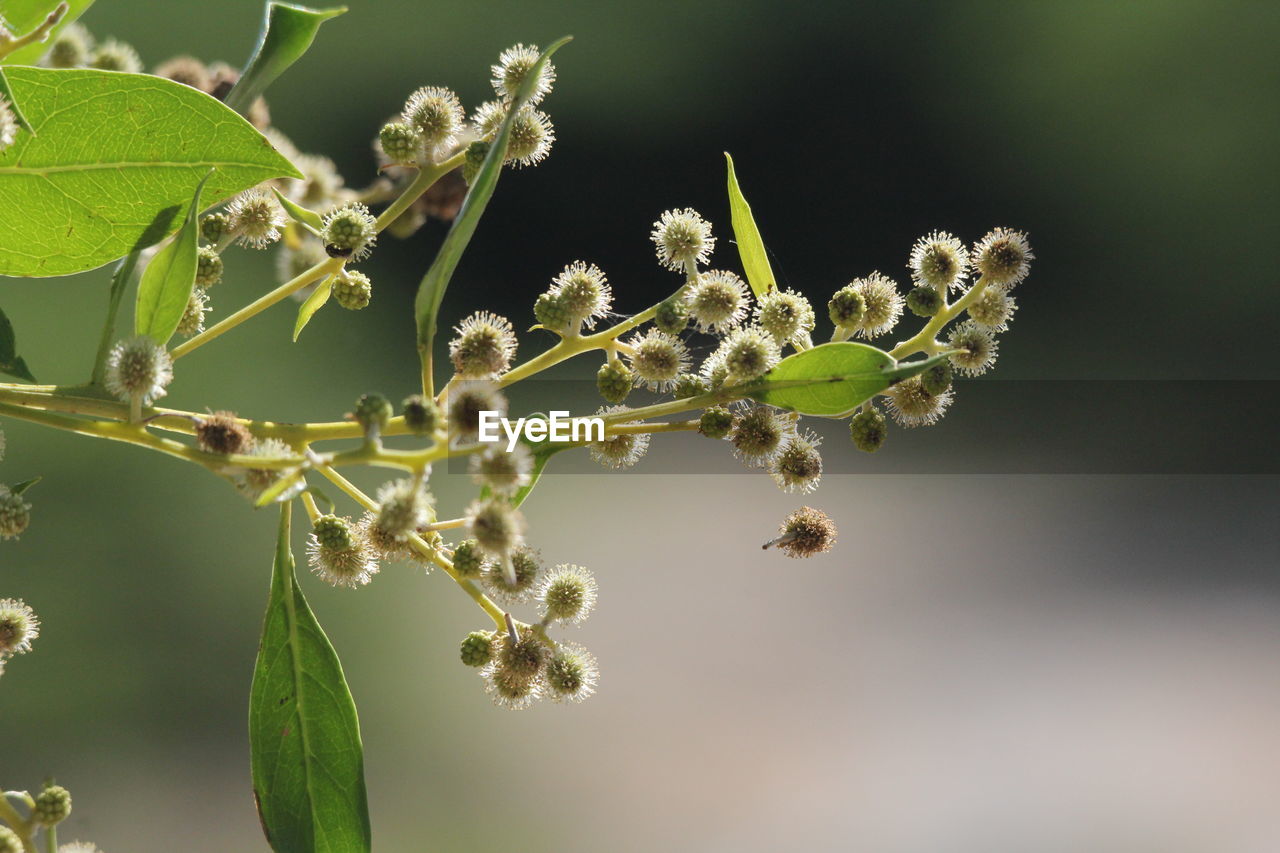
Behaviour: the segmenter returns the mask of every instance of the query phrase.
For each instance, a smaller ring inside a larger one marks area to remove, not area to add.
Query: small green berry
[[[6,826],[0,825],[0,853],[25,853],[25,847],[19,836]]]
[[[683,399],[699,395],[707,392],[708,388],[706,381],[696,374],[684,373],[676,377],[673,394],[676,399]]]
[[[943,361],[926,369],[919,375],[923,388],[932,395],[939,395],[950,389],[953,379],[953,369],[949,362]]]
[[[197,269],[195,279],[196,285],[202,288],[207,288],[219,283],[222,277],[224,266],[222,258],[214,248],[206,245],[199,248],[197,258]]]
[[[462,169],[463,177],[469,185],[473,183],[489,152],[492,143],[485,140],[475,140],[466,148],[464,163]]]
[[[403,122],[391,122],[383,126],[379,135],[379,143],[384,154],[390,162],[402,165],[414,164],[422,149],[422,135],[413,125]]]
[[[365,430],[366,434],[377,434],[384,430],[388,422],[394,413],[390,402],[380,394],[368,393],[363,395],[357,400],[353,415],[355,421]]]
[[[654,320],[655,325],[660,331],[672,335],[680,334],[687,328],[690,317],[690,309],[686,300],[680,297],[672,296],[660,303],[657,309]]]
[[[348,519],[332,515],[325,515],[317,518],[313,523],[312,531],[321,546],[327,549],[338,550],[349,548],[354,543],[351,524]]]
[[[486,567],[486,559],[479,547],[479,543],[474,539],[467,539],[458,544],[453,553],[453,567],[460,577],[471,579],[479,578],[483,573]]]
[[[608,402],[614,404],[622,403],[628,396],[633,386],[634,377],[631,371],[620,361],[609,361],[602,365],[597,374],[597,388],[602,398]]]
[[[857,449],[870,453],[877,451],[883,444],[887,434],[887,420],[881,411],[875,407],[869,405],[851,418],[850,425],[851,440]]]
[[[463,640],[460,647],[460,656],[463,663],[468,666],[479,667],[487,664],[493,659],[493,633],[482,631],[475,631],[468,634]]]
[[[556,291],[548,291],[539,295],[535,303],[534,312],[538,323],[547,329],[562,333],[567,331],[573,318],[560,293]]]
[[[355,270],[344,269],[338,276],[333,285],[333,295],[338,304],[345,309],[353,311],[361,310],[369,305],[371,301],[372,287],[369,277]]]
[[[722,439],[728,435],[733,426],[733,415],[727,408],[716,406],[707,409],[702,413],[699,423],[699,432],[706,437],[714,439]]]
[[[72,810],[72,800],[69,791],[61,786],[53,785],[47,787],[36,796],[32,815],[37,823],[45,827],[51,827],[66,819]]]
[[[919,317],[930,317],[935,315],[941,310],[943,303],[942,295],[933,287],[928,285],[921,285],[911,289],[906,298],[906,307]]]
[[[428,400],[420,395],[413,395],[402,401],[402,412],[407,427],[416,435],[430,435],[434,433],[441,422],[442,414],[433,400]]]
[[[232,231],[232,224],[230,216],[223,212],[215,212],[202,218],[200,226],[202,239],[209,244],[217,245]]]
[[[850,329],[857,328],[861,322],[866,306],[864,298],[860,292],[852,284],[837,290],[828,303],[829,317],[833,325],[838,328]]]

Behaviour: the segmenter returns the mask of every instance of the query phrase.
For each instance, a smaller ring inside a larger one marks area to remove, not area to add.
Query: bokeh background
[[[648,225],[666,207],[693,205],[719,225],[718,265],[737,265],[728,234],[722,151],[731,151],[782,280],[820,302],[849,279],[877,268],[901,277],[911,241],[934,227],[974,239],[996,224],[1028,229],[1039,257],[993,376],[961,385],[954,409],[936,429],[894,432],[881,454],[864,458],[829,426],[824,486],[809,500],[841,525],[836,552],[801,564],[757,548],[798,501],[689,436],[668,436],[632,474],[603,477],[565,458],[528,505],[533,541],[550,561],[587,564],[602,581],[600,612],[576,636],[602,659],[602,692],[582,706],[509,713],[493,707],[457,656],[457,640],[486,620],[443,576],[391,567],[358,594],[302,582],[344,661],[360,710],[378,850],[673,851],[873,850],[894,853],[1091,850],[1250,853],[1280,849],[1280,598],[1275,410],[1280,97],[1280,5],[1258,1],[1054,2],[434,2],[358,0],[269,94],[275,123],[303,149],[328,154],[356,186],[373,175],[369,138],[415,86],[450,84],[470,106],[488,97],[487,66],[504,46],[572,34],[549,105],[560,139],[545,165],[506,176],[448,296],[447,320],[484,306],[530,325],[532,299],[564,263],[586,257],[611,273],[619,310],[639,310],[674,286],[650,256]],[[41,474],[30,532],[0,547],[0,596],[25,597],[46,622],[34,654],[13,661],[0,684],[0,785],[31,788],[51,773],[73,790],[78,808],[61,835],[95,839],[106,852],[264,850],[249,793],[245,708],[270,567],[275,514],[250,510],[224,483],[139,451],[7,423],[6,483]],[[170,404],[293,420],[334,420],[365,390],[403,396],[417,381],[409,303],[444,229],[437,222],[406,242],[386,241],[368,267],[378,293],[364,313],[323,312],[291,347],[292,311],[282,306],[182,362]],[[17,328],[21,351],[42,381],[80,381],[93,354],[109,273],[0,284],[0,303]],[[95,32],[133,42],[150,66],[179,51],[239,64],[251,49],[261,4],[102,0],[84,19]],[[221,311],[270,286],[270,259],[238,251],[215,295]],[[472,491],[464,476],[437,473],[441,505],[460,508]],[[582,384],[539,385],[548,401],[574,403]],[[561,380],[591,375],[594,363],[556,373]]]

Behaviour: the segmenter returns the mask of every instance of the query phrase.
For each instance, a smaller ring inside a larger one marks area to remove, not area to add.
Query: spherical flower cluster
[[[37,824],[46,827],[54,826],[64,820],[70,815],[72,808],[72,799],[68,790],[64,787],[57,785],[48,785],[35,798],[35,806],[32,812],[32,816]]]
[[[32,643],[39,635],[40,622],[32,608],[19,599],[0,599],[0,663],[6,658],[19,654],[23,654],[31,650]]]
[[[633,386],[635,375],[619,360],[605,361],[597,373],[597,389],[604,400],[612,404],[620,404],[627,398]]]
[[[893,386],[886,392],[890,413],[899,424],[906,427],[914,427],[933,424],[942,416],[952,400],[953,392],[949,390],[940,394],[929,393],[920,377],[916,376],[902,381]]]
[[[677,335],[683,332],[688,326],[691,314],[689,304],[682,290],[662,302],[657,307],[654,318],[655,328],[672,335]]]
[[[703,219],[699,213],[690,208],[666,210],[652,228],[651,237],[656,246],[659,263],[673,271],[684,271],[689,264],[705,264],[714,249],[715,243],[710,223]]]
[[[0,853],[25,853],[26,847],[21,839],[14,831],[3,825],[0,825]],[[2,662],[0,662],[0,673],[2,673]]]
[[[555,140],[554,128],[550,118],[546,113],[529,106],[525,106],[517,112],[511,124],[505,162],[512,163],[517,167],[534,166],[547,157]]]
[[[850,423],[850,433],[852,442],[856,448],[864,452],[872,453],[878,450],[884,443],[887,433],[887,422],[882,412],[873,405],[867,404],[865,408],[852,417]]]
[[[457,95],[449,89],[438,87],[423,87],[412,93],[406,102],[403,112],[403,120],[418,132],[421,146],[429,156],[438,150],[447,148],[455,143],[464,125],[465,113]]]
[[[321,239],[328,254],[333,257],[349,258],[357,261],[362,259],[370,253],[377,237],[376,221],[364,204],[354,202],[330,211],[324,218]]]
[[[220,282],[223,274],[224,265],[221,257],[213,246],[202,246],[198,249],[197,260],[197,267],[195,282],[198,287],[207,289]]]
[[[172,360],[168,352],[151,338],[145,335],[118,342],[112,347],[106,359],[104,381],[108,391],[122,401],[128,402],[135,398],[139,399],[143,405],[149,405],[155,400],[165,395],[167,387],[173,378]]]
[[[971,253],[973,265],[989,284],[1013,287],[1025,279],[1029,271],[1030,263],[1035,258],[1025,233],[1002,227],[993,230],[975,244]]]
[[[951,364],[963,374],[973,376],[985,373],[995,362],[998,352],[998,343],[990,329],[969,320],[957,325],[952,331],[947,340],[948,347],[959,350],[950,356]]]
[[[43,61],[47,66],[55,68],[73,68],[87,65],[93,50],[93,36],[81,24],[73,22],[62,27],[55,37]]]
[[[93,52],[89,61],[89,66],[99,70],[138,73],[143,72],[143,64],[137,52],[131,45],[113,38],[109,38],[102,41]]]
[[[11,491],[8,486],[0,484],[0,540],[15,539],[29,527],[31,506],[22,496]]]
[[[490,561],[484,552],[480,548],[478,541],[474,539],[465,539],[455,547],[452,557],[454,570],[463,578],[474,579],[481,577],[487,568]]]
[[[358,271],[344,268],[336,277],[332,289],[332,293],[336,301],[342,308],[352,311],[362,310],[371,303],[372,287],[370,277]]]
[[[657,329],[652,328],[635,335],[626,342],[629,348],[628,359],[630,370],[634,375],[636,384],[663,393],[673,387],[676,379],[688,367],[689,359],[688,349],[680,339]]]
[[[392,122],[384,125],[379,134],[379,145],[384,155],[391,164],[408,165],[414,163],[422,153],[423,137],[420,131],[410,122]]]
[[[714,384],[735,385],[759,378],[773,368],[781,358],[779,346],[775,339],[756,326],[744,326],[733,330],[725,337],[717,350],[703,364],[703,374]]]
[[[648,449],[650,437],[648,433],[609,433],[607,426],[604,440],[594,441],[588,445],[589,454],[594,461],[606,467],[616,469],[624,469],[632,467],[644,456]],[[610,415],[628,411],[627,407],[618,405],[600,409],[597,415]]]
[[[487,487],[496,494],[510,496],[529,484],[534,461],[533,456],[527,445],[517,443],[509,453],[502,445],[495,444],[478,454],[471,455],[470,470],[473,481],[479,485]]]
[[[969,254],[962,242],[954,236],[946,232],[936,231],[918,239],[910,251],[908,266],[913,281],[938,291],[942,295],[961,286],[969,268]]]
[[[466,514],[467,530],[481,552],[500,561],[508,583],[514,583],[518,580],[511,562],[511,555],[524,542],[525,520],[520,511],[503,498],[474,501],[468,508]]]
[[[482,578],[489,592],[496,598],[508,606],[525,602],[534,592],[542,573],[542,562],[538,552],[526,545],[519,545],[512,549],[505,559],[495,560],[486,565]]]
[[[1017,306],[1014,297],[999,287],[986,287],[968,309],[968,316],[975,323],[994,332],[1006,332]]]
[[[507,401],[493,382],[472,380],[460,383],[449,391],[447,401],[447,423],[450,440],[456,445],[473,442],[477,439],[481,411],[497,412],[499,417],[505,416],[507,409]]]
[[[830,551],[835,543],[837,532],[834,522],[822,511],[806,506],[794,512],[786,518],[780,528],[780,535],[762,546],[766,549],[776,546],[788,556],[794,558],[803,558]]]
[[[252,188],[236,196],[228,205],[227,212],[231,232],[236,234],[241,245],[258,249],[262,249],[279,240],[286,221],[285,215],[278,202],[271,194]]]
[[[800,433],[792,432],[769,462],[769,473],[780,488],[787,493],[807,494],[817,489],[822,472],[822,460],[818,448],[821,440],[814,432]]]
[[[735,453],[747,466],[762,467],[769,465],[785,441],[794,432],[794,425],[776,410],[767,406],[751,406],[735,417],[729,440]]]
[[[441,424],[443,420],[443,415],[434,400],[425,398],[421,395],[411,395],[402,402],[401,409],[405,424],[411,432],[417,435],[432,435]]]
[[[186,337],[191,337],[205,331],[205,317],[209,310],[207,294],[201,288],[195,288],[190,295],[187,305],[176,329],[176,333]]]
[[[755,320],[758,326],[775,340],[779,345],[805,340],[815,325],[815,317],[813,309],[808,300],[793,290],[781,291],[773,290],[760,298],[755,310]]]
[[[903,312],[904,301],[893,281],[879,272],[874,272],[867,277],[855,280],[848,286],[863,298],[863,312],[855,328],[855,333],[866,338],[876,337],[889,331],[896,325]]]
[[[535,45],[516,44],[501,53],[497,64],[491,67],[493,87],[498,96],[505,101],[512,101],[517,95],[521,86],[534,69],[541,54],[540,49]],[[540,103],[552,89],[557,75],[554,67],[549,60],[543,66],[533,86],[527,104],[534,105]]]
[[[480,311],[465,318],[455,329],[455,336],[448,346],[457,377],[471,379],[495,377],[509,369],[517,347],[517,340],[511,323],[505,318],[486,311]]]
[[[493,659],[494,633],[485,631],[475,631],[468,634],[460,645],[460,658],[465,665],[473,667],[479,667],[487,664]]]
[[[288,473],[284,470],[271,468],[257,468],[247,467],[239,473],[236,482],[237,488],[249,499],[255,501],[267,490]],[[255,442],[245,455],[269,459],[289,458],[295,456],[292,450],[285,442],[275,438],[268,438]],[[276,498],[280,502],[290,500],[298,495],[305,486],[305,480],[299,479]]]
[[[375,526],[391,539],[403,542],[412,534],[431,521],[431,510],[434,502],[432,497],[425,489],[421,480],[414,478],[384,483],[377,493],[377,508]]]
[[[593,695],[598,685],[599,675],[598,665],[594,655],[578,644],[570,642],[561,642],[547,665],[544,678],[550,697],[559,702],[569,701],[580,702]]]
[[[598,595],[598,586],[593,575],[583,567],[569,564],[561,564],[541,580],[536,593],[545,621],[576,625],[582,623],[594,609]]]
[[[326,515],[315,519],[307,544],[310,565],[314,573],[327,583],[336,586],[354,587],[368,583],[379,568],[376,557],[366,540],[357,534],[357,530],[348,518]]]
[[[688,316],[692,318],[700,330],[708,333],[723,334],[737,327],[745,317],[750,301],[748,289],[742,279],[732,272],[713,270],[699,275],[697,283],[691,288],[687,300]]]

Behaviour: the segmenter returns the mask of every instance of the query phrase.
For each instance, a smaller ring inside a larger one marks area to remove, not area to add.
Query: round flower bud
[[[21,600],[6,598],[0,600],[0,659],[18,654],[30,652],[32,641],[39,637],[40,622],[33,610]]]
[[[108,38],[99,44],[92,54],[89,63],[90,67],[100,70],[139,73],[143,72],[143,64],[135,49],[130,45],[113,38]]]
[[[724,407],[716,406],[704,410],[700,418],[698,431],[704,436],[714,439],[723,439],[729,434],[733,426],[734,420],[732,413]]]
[[[941,309],[944,301],[938,290],[929,285],[920,285],[909,291],[905,301],[907,308],[914,314],[921,317],[931,317],[937,314]]]
[[[612,293],[605,274],[597,265],[576,261],[553,279],[552,292],[557,294],[570,323],[582,322],[588,328],[592,328],[596,320],[607,315],[612,305]]]
[[[510,452],[497,443],[482,452],[471,456],[470,466],[472,479],[479,485],[488,487],[493,493],[506,496],[513,495],[529,483],[534,462],[532,453],[526,444],[517,443]]]
[[[0,853],[25,853],[26,848],[19,836],[6,826],[0,825]]]
[[[461,378],[489,378],[505,372],[510,366],[517,347],[517,340],[511,324],[507,319],[486,311],[480,311],[465,318],[455,329],[455,336],[449,345],[449,352],[457,375]]]
[[[938,395],[950,389],[953,379],[953,372],[950,362],[944,361],[927,368],[919,374],[922,386],[929,394]]]
[[[35,797],[35,806],[32,812],[32,816],[39,825],[46,827],[54,826],[67,818],[72,811],[72,800],[69,791],[61,786],[53,785],[46,788]]]
[[[314,573],[326,582],[334,586],[354,587],[367,584],[379,569],[375,553],[348,518],[326,515],[315,519],[308,541],[309,562]]]
[[[232,233],[233,227],[230,215],[225,212],[215,212],[205,216],[200,220],[201,237],[205,242],[216,246],[228,235]]]
[[[969,254],[959,239],[946,232],[935,231],[917,240],[910,253],[908,265],[913,282],[932,289],[941,295],[961,286],[969,266]]]
[[[933,424],[942,416],[952,400],[953,392],[949,390],[939,394],[932,394],[925,387],[920,377],[916,376],[902,381],[891,387],[887,393],[890,413],[899,424],[906,427],[914,427]]]
[[[874,406],[869,405],[850,419],[850,431],[851,439],[855,447],[861,451],[871,453],[877,451],[883,444],[887,434],[887,422],[882,412]]]
[[[449,390],[447,401],[447,423],[450,439],[455,445],[477,440],[481,411],[496,412],[499,417],[505,417],[507,410],[507,401],[494,384],[490,382],[473,380],[464,382]]]
[[[811,431],[803,435],[792,433],[769,462],[769,473],[781,490],[789,493],[808,494],[816,489],[822,473],[822,460],[818,448],[821,439]]]
[[[378,435],[385,429],[388,422],[394,414],[391,403],[382,395],[374,393],[366,393],[357,400],[352,416],[355,421],[360,425],[367,435]]]
[[[959,324],[953,328],[947,342],[949,347],[960,350],[950,356],[951,364],[964,375],[975,376],[986,372],[995,362],[998,352],[998,343],[990,329],[981,326],[970,320]]]
[[[1034,257],[1026,233],[1005,228],[996,228],[975,244],[972,253],[974,267],[979,271],[989,284],[1003,285],[1011,287],[1021,282],[1028,275],[1030,263]]]
[[[723,369],[723,383],[729,385],[735,385],[761,377],[775,366],[781,358],[778,344],[771,335],[754,326],[745,326],[734,330],[726,336],[708,364],[704,364],[704,372],[709,378],[713,378],[707,367]]]
[[[851,331],[856,329],[860,326],[865,309],[865,301],[860,291],[852,285],[848,285],[835,292],[828,304],[829,317],[833,325],[837,328]]]
[[[506,557],[488,564],[482,578],[492,594],[507,605],[525,602],[536,587],[542,568],[540,557],[536,551],[523,544],[514,548]]]
[[[567,332],[573,320],[572,314],[565,305],[565,301],[559,292],[552,290],[540,294],[535,302],[534,311],[535,317],[540,325],[549,330],[563,334]]]
[[[152,74],[156,76],[171,80],[201,91],[208,91],[212,86],[212,77],[206,65],[195,57],[184,55],[178,55],[156,66]]]
[[[383,153],[392,164],[409,165],[415,163],[421,152],[423,143],[422,134],[411,124],[403,122],[392,122],[384,125],[379,134],[379,144]]]
[[[429,153],[453,144],[463,127],[465,116],[461,103],[453,91],[440,87],[423,87],[411,94],[404,107],[403,118],[418,131],[422,144]]]
[[[281,479],[287,472],[279,469],[246,467],[238,476],[236,486],[245,497],[255,501],[265,491]],[[268,438],[254,442],[245,455],[263,458],[276,459],[294,457],[294,451],[284,442],[275,438]],[[300,478],[277,498],[278,502],[289,500],[298,495],[305,486],[304,480]]]
[[[621,361],[608,361],[597,371],[597,388],[602,398],[612,404],[618,404],[623,402],[629,394],[634,382],[634,376]]]
[[[207,294],[201,289],[195,287],[190,294],[187,306],[175,331],[185,337],[191,337],[205,331],[205,316],[209,310]]]
[[[104,381],[108,391],[122,401],[128,402],[135,397],[139,397],[143,405],[150,405],[154,400],[164,396],[168,385],[173,379],[172,360],[168,352],[151,338],[144,335],[121,341],[114,345],[108,354],[105,367]]]
[[[691,288],[688,299],[688,313],[702,332],[722,334],[738,326],[746,315],[750,302],[747,286],[736,274],[726,271],[712,270],[700,275],[696,284]]]
[[[594,609],[598,594],[598,586],[592,574],[586,569],[576,565],[565,564],[558,566],[540,582],[537,595],[545,621],[569,624],[579,624],[587,618]]]
[[[855,280],[849,285],[863,298],[864,308],[861,318],[854,332],[866,338],[878,336],[891,330],[901,317],[904,303],[902,296],[898,293],[896,284],[892,280],[878,272],[874,272],[865,278]]]
[[[792,290],[782,291],[775,290],[766,294],[759,300],[755,310],[755,322],[780,345],[789,342],[802,341],[815,327],[815,315],[810,303],[801,295]]]
[[[665,392],[673,386],[676,378],[688,367],[688,349],[680,339],[656,329],[650,329],[634,336],[626,343],[633,351],[627,355],[630,368],[636,378],[637,385],[643,385],[654,391]]]
[[[528,106],[519,111],[512,122],[505,162],[514,163],[516,167],[533,166],[546,158],[555,139],[554,129],[548,114]]]
[[[993,332],[1002,332],[1007,330],[1016,308],[1016,301],[1003,288],[988,286],[968,308],[968,316],[974,323]]]
[[[332,257],[350,258],[358,261],[367,256],[376,240],[376,221],[364,204],[355,201],[329,212],[324,218],[321,238],[327,253]]]
[[[616,433],[609,436],[606,431],[606,437],[602,440],[592,442],[587,448],[592,459],[603,466],[616,469],[625,469],[633,466],[644,456],[648,449],[650,437],[648,433]],[[604,415],[627,411],[626,406],[612,406],[600,410],[597,414]]]
[[[664,266],[675,271],[684,271],[686,263],[705,264],[714,249],[715,243],[710,224],[691,208],[665,211],[653,227],[651,238],[656,245],[659,262]]]
[[[416,435],[432,435],[442,422],[442,414],[433,400],[426,399],[421,395],[413,395],[402,401],[402,410],[405,423],[409,430]]]
[[[507,101],[514,100],[522,84],[532,72],[541,54],[539,48],[535,45],[516,44],[501,53],[497,64],[491,66],[492,84],[498,96]],[[543,100],[551,90],[556,78],[554,66],[548,61],[543,66],[533,87],[527,103],[536,104]]]
[[[285,224],[285,216],[277,200],[272,196],[259,190],[253,189],[244,192],[234,198],[227,208],[232,232],[236,234],[241,245],[258,249],[262,249],[279,240]]]
[[[475,631],[468,634],[460,644],[460,656],[463,663],[468,666],[475,667],[480,667],[489,663],[493,657],[493,633],[484,631]]]
[[[654,319],[655,326],[661,331],[673,335],[678,335],[688,327],[690,312],[687,300],[680,295],[675,295],[665,300],[658,305]]]
[[[72,68],[85,66],[89,62],[93,46],[93,38],[81,24],[73,22],[65,25],[55,37],[44,59],[45,64],[53,68]]]
[[[370,304],[372,291],[371,281],[368,276],[355,270],[343,269],[334,281],[332,292],[338,304],[345,309],[353,311],[361,310]]]
[[[754,467],[761,467],[768,465],[784,441],[793,430],[793,425],[769,406],[752,406],[736,417],[729,438],[735,453],[745,464]]]
[[[593,655],[578,644],[565,642],[560,644],[546,666],[544,677],[552,697],[559,701],[581,702],[595,692],[599,676],[597,661]]]
[[[775,545],[789,557],[796,558],[803,558],[830,551],[836,542],[837,530],[835,524],[826,514],[816,509],[807,506],[799,509],[787,517],[780,528],[780,536],[762,546],[766,549]]]
[[[393,540],[403,542],[420,527],[430,523],[430,512],[433,501],[418,479],[403,479],[383,484],[377,494],[378,507],[375,524],[380,531]]]
[[[523,542],[525,523],[522,514],[504,498],[474,501],[467,509],[467,529],[483,553],[504,560]]]
[[[467,539],[458,544],[453,553],[453,568],[460,577],[471,579],[479,578],[487,568],[485,556],[481,550],[476,539]]]
[[[253,437],[247,428],[237,420],[234,413],[225,411],[213,413],[200,419],[195,426],[195,434],[200,448],[207,452],[225,455],[244,453],[253,443]]]
[[[700,375],[689,373],[683,373],[676,377],[673,389],[673,396],[678,399],[689,398],[708,392],[707,382]]]
[[[197,269],[195,279],[196,285],[201,288],[208,288],[220,282],[223,274],[224,264],[218,252],[211,246],[203,246],[198,249],[197,260]]]
[[[472,184],[481,169],[491,147],[491,143],[483,139],[472,141],[467,147],[462,171],[464,179],[468,185]]]

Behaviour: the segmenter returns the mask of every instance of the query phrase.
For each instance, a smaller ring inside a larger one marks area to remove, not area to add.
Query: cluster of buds
[[[10,791],[5,794],[6,802],[0,805],[0,853],[27,853],[36,849],[35,845],[38,834],[42,832],[49,834],[40,843],[40,849],[55,850],[53,830],[70,816],[72,809],[72,796],[65,787],[49,782],[34,797],[28,791]],[[93,843],[77,842],[56,846],[56,853],[102,853]],[[13,803],[23,803],[29,813],[24,817],[14,807]]]

